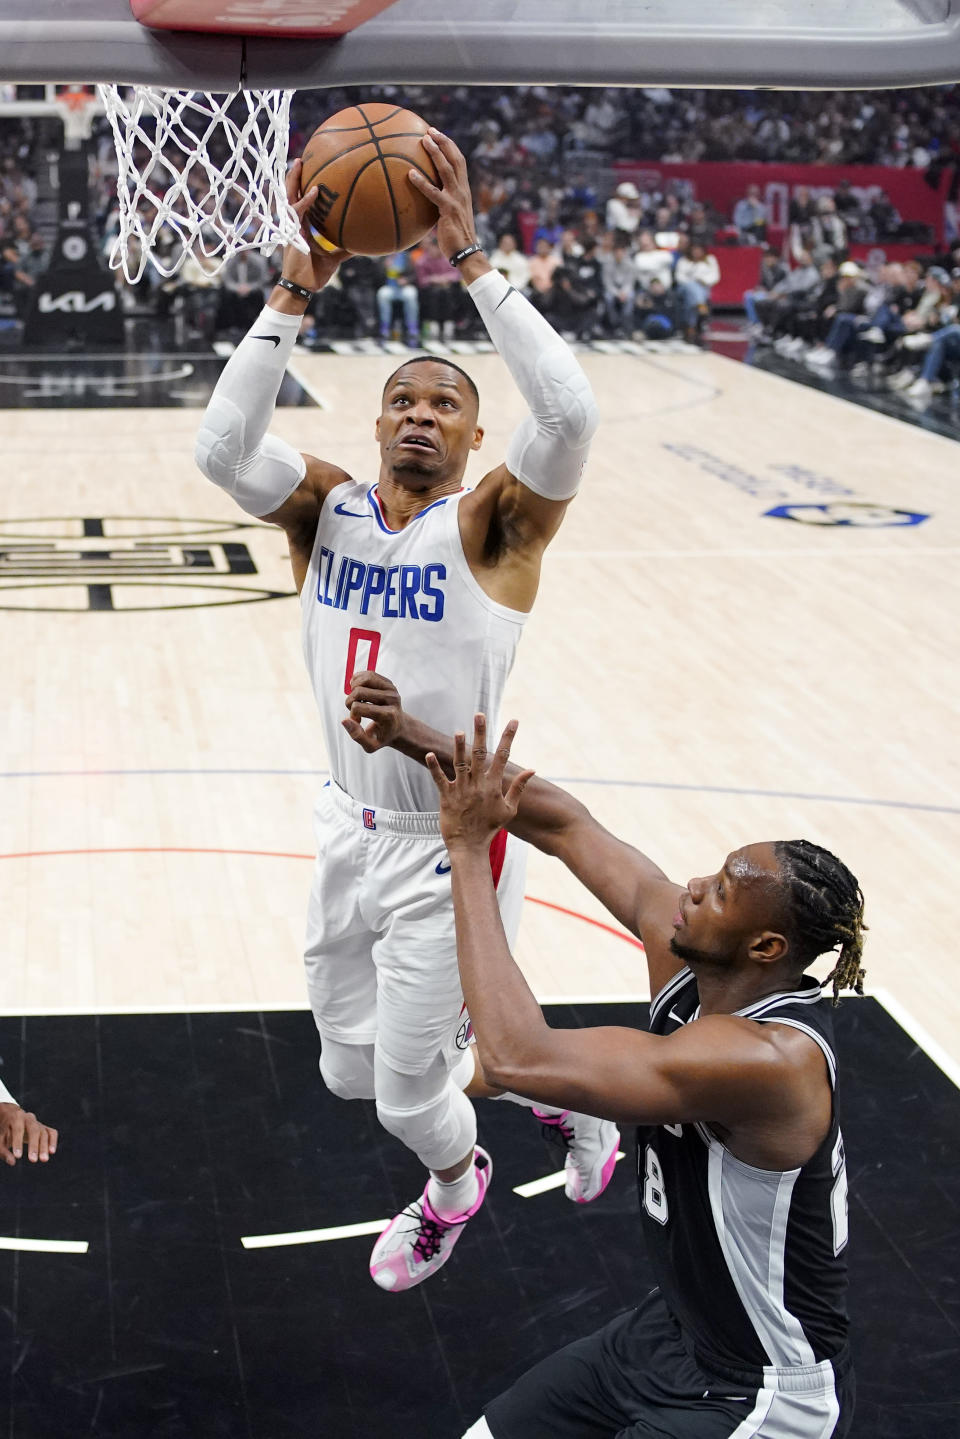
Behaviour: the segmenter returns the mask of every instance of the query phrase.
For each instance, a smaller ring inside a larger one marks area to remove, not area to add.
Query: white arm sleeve
[[[278,509],[303,480],[307,468],[302,455],[284,441],[265,433],[273,414],[277,395],[299,330],[300,316],[287,314],[266,306],[226,365],[206,409],[196,441],[195,460],[203,474],[232,496],[244,511],[258,518]]]
[[[485,273],[467,287],[494,344],[508,367],[531,412],[511,437],[506,458],[507,469],[529,488],[546,499],[563,501],[575,496],[599,416],[590,383],[567,344],[536,309],[496,271]]]

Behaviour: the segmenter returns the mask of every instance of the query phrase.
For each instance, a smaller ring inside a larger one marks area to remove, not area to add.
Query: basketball
[[[374,256],[389,254],[410,248],[433,227],[437,219],[437,208],[409,182],[407,171],[415,166],[434,184],[440,183],[433,163],[421,141],[429,126],[417,114],[397,106],[377,102],[349,107],[331,116],[311,134],[302,155],[301,193],[316,185],[319,193],[307,216],[308,227],[318,248],[343,248],[355,254]]]

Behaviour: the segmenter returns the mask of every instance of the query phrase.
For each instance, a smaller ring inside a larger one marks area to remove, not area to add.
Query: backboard
[[[311,0],[227,0],[197,8],[243,17],[251,32],[244,38],[228,32],[214,34],[150,29],[135,18],[127,0],[4,0],[0,22],[0,81],[97,80],[210,90],[272,87],[292,89],[368,83],[416,83],[654,85],[855,89],[945,83],[960,79],[960,0],[481,0],[402,0],[368,7],[371,17],[340,38],[281,39],[287,24],[301,29]],[[314,0],[318,31],[324,14],[351,8]]]

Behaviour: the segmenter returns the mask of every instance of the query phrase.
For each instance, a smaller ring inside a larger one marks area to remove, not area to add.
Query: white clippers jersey
[[[368,756],[341,728],[351,676],[362,669],[378,670],[397,685],[406,710],[447,735],[461,728],[471,735],[474,712],[487,714],[491,732],[496,734],[502,696],[526,616],[488,599],[470,570],[459,535],[458,508],[464,492],[436,501],[397,533],[388,528],[373,484],[350,482],[335,487],[323,505],[301,601],[303,652],[323,722],[332,778],[360,804],[400,811],[436,812],[438,805],[434,782],[424,767],[390,749]]]

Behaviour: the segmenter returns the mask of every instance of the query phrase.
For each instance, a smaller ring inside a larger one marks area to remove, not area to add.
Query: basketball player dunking
[[[571,351],[536,310],[494,270],[477,245],[466,164],[455,144],[435,130],[426,140],[443,189],[411,170],[410,178],[438,207],[437,240],[455,265],[531,412],[510,441],[507,458],[469,492],[462,489],[466,459],[482,442],[476,387],[457,365],[427,356],[406,362],[387,380],[376,430],[381,455],[378,481],[356,480],[333,464],[299,453],[266,432],[307,301],[333,274],[344,252],[306,255],[288,247],[278,288],[226,367],[207,409],[197,443],[199,468],[249,512],[285,529],[301,603],[304,653],[324,725],[332,778],[316,809],[317,862],[309,907],[305,962],[310,1001],[322,1042],[320,1073],[334,1095],[375,1099],[381,1124],[416,1153],[430,1172],[424,1193],[391,1222],[372,1251],[371,1274],[382,1288],[399,1291],[421,1282],[446,1261],[467,1220],[481,1205],[492,1172],[489,1156],[476,1146],[476,1117],[467,1095],[501,1097],[475,1071],[470,1022],[460,991],[449,872],[432,781],[422,769],[396,753],[368,763],[338,723],[354,673],[380,664],[399,675],[418,705],[452,729],[469,721],[478,706],[496,714],[527,614],[536,596],[542,555],[578,486],[597,416],[592,392]],[[533,1111],[567,1145],[567,1195],[578,1203],[594,1199],[610,1181],[619,1138],[615,1125],[548,1105]],[[523,849],[504,834],[493,839],[488,858],[504,925],[515,934],[523,891]],[[302,217],[316,191],[299,200],[299,161],[289,174],[289,195]]]
[[[494,758],[487,757],[484,717],[478,716],[471,753],[462,733],[451,740],[404,715],[392,684],[378,675],[358,676],[346,730],[370,752],[387,743],[430,766],[439,794],[441,828],[451,862],[461,977],[486,1078],[543,1104],[564,1105],[635,1125],[641,1214],[658,1286],[638,1307],[540,1363],[489,1405],[466,1439],[843,1439],[853,1419],[854,1385],[847,1342],[847,1183],[843,1143],[835,1105],[836,1066],[830,1005],[807,970],[818,955],[839,947],[833,990],[862,985],[863,898],[854,876],[833,854],[805,841],[749,844],[729,855],[717,874],[676,885],[647,857],[611,835],[571,795],[507,763],[516,725],[508,725]],[[491,835],[504,827],[560,859],[645,945],[652,998],[649,1034],[625,1028],[551,1029],[513,959],[495,904],[485,854]]]

